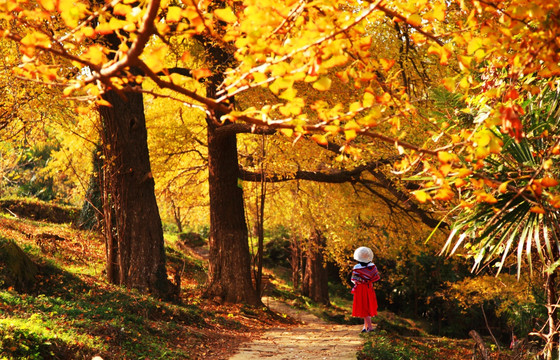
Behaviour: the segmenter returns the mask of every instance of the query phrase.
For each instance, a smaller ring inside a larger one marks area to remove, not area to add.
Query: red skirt
[[[359,317],[376,316],[378,307],[375,292],[371,283],[367,284],[360,284],[356,285],[353,291],[354,295],[352,312],[352,316]]]

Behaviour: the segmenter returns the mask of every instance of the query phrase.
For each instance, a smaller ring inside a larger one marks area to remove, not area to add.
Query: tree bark
[[[209,243],[210,253],[207,286],[205,296],[222,301],[255,305],[263,305],[253,285],[251,274],[251,261],[248,242],[248,231],[244,211],[243,192],[239,184],[239,170],[237,144],[237,132],[242,130],[235,128],[235,124],[221,122],[222,113],[211,108],[207,116],[208,158],[208,174],[210,209],[210,230]],[[206,98],[216,99],[217,88],[225,77],[224,73],[235,61],[233,46],[217,42],[202,35],[193,36],[204,47],[209,66],[214,74],[206,79]],[[210,10],[226,6],[224,1],[212,2]],[[226,24],[218,21],[217,25],[226,27]]]
[[[328,290],[328,281],[326,265],[324,261],[323,250],[325,243],[325,239],[320,231],[315,231],[312,235],[309,242],[306,253],[306,267],[303,280],[302,289],[303,296],[306,296],[319,303],[327,305],[330,304]]]
[[[475,359],[475,354],[477,354],[478,353],[483,360],[490,360],[489,353],[487,348],[481,336],[474,330],[470,330],[469,334],[473,339],[475,341],[474,350],[473,359]]]
[[[290,248],[291,258],[290,262],[291,268],[293,289],[297,291],[300,287],[301,279],[303,264],[303,260],[301,246],[299,238],[293,238],[290,244]]]
[[[163,297],[169,296],[173,287],[167,278],[162,225],[154,192],[154,182],[151,171],[147,143],[147,135],[142,94],[136,93],[118,94],[112,90],[103,96],[112,106],[101,106],[99,111],[103,124],[103,149],[105,165],[103,180],[104,192],[104,210],[107,259],[107,277],[109,282],[132,288],[142,289]]]
[[[92,155],[93,170],[90,178],[85,200],[82,206],[78,221],[78,227],[83,230],[99,229],[103,218],[102,209],[102,193],[101,195],[102,186],[101,182],[102,176],[102,170],[103,163],[100,157],[101,151],[102,149],[100,144],[96,144],[95,148]]]
[[[209,271],[209,281],[206,295],[210,297],[217,297],[222,301],[237,303],[247,303],[253,305],[260,305],[261,301],[252,283],[250,268],[250,258],[248,242],[248,232],[244,213],[243,192],[238,182],[239,172],[236,134],[225,134],[221,135],[216,133],[217,124],[209,120],[208,131],[208,156],[209,178],[210,216],[210,233],[209,244],[210,248]]]

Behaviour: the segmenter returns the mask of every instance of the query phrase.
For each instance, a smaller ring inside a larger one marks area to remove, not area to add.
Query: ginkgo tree
[[[469,199],[466,203],[491,202],[493,189],[487,181],[481,184],[476,171],[484,168],[493,152],[503,151],[501,145],[489,132],[495,127],[520,142],[524,135],[521,115],[525,98],[541,90],[533,83],[523,80],[530,76],[546,80],[558,74],[558,10],[553,1],[372,1],[287,1],[280,4],[270,1],[134,2],[116,1],[100,4],[81,2],[44,0],[36,2],[5,1],[2,5],[2,36],[20,45],[21,63],[15,70],[20,77],[64,88],[67,99],[95,101],[101,112],[114,112],[119,101],[143,92],[141,85],[147,77],[158,86],[148,92],[156,96],[175,97],[157,89],[172,90],[180,101],[202,109],[206,113],[211,176],[234,178],[237,171],[235,137],[224,136],[241,124],[248,125],[242,132],[274,128],[295,139],[311,134],[316,142],[324,146],[336,137],[343,158],[361,156],[355,145],[359,141],[378,140],[392,144],[403,157],[396,169],[401,172],[421,170],[433,178],[417,196],[420,201],[451,201],[467,187],[478,191],[479,196]],[[486,118],[474,124],[456,124],[456,113],[444,121],[423,115],[418,106],[427,100],[413,92],[414,85],[404,80],[397,59],[370,50],[377,36],[376,26],[388,20],[405,30],[408,46],[426,54],[432,63],[442,65],[445,88],[472,96],[491,108]],[[333,76],[355,87],[357,96],[353,101],[329,103],[308,99],[297,84],[309,84],[318,92],[335,92]],[[185,51],[174,68],[166,66],[165,57],[170,53],[171,37],[177,41],[196,41],[205,47],[206,55]],[[254,89],[266,89],[276,96],[276,101],[240,109],[235,107],[235,97]],[[228,231],[213,233],[212,257],[226,258],[219,253],[245,251],[245,246],[229,248]],[[210,185],[210,202],[217,206],[229,196],[238,193],[233,180],[227,187]],[[235,264],[244,267],[247,259],[242,257],[241,263],[222,262],[210,267],[211,279],[226,277]],[[422,124],[432,128],[428,138],[404,131],[406,124]],[[551,187],[544,198],[544,209],[554,210],[555,189]],[[215,229],[226,228],[226,212],[211,216]],[[193,56],[205,56],[199,68],[186,66],[187,60]],[[186,79],[199,81],[201,91],[185,86]],[[242,217],[233,221],[241,224],[236,237],[246,237]],[[515,193],[526,189],[510,184],[504,191]],[[233,300],[254,298],[252,294],[227,296]],[[129,126],[142,125],[134,116],[126,119]],[[161,263],[150,270],[161,275]],[[151,172],[145,166],[139,179]],[[463,179],[462,187],[457,187],[458,179]],[[243,287],[249,284],[231,282]]]

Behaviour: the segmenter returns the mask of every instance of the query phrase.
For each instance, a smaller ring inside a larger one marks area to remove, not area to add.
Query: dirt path
[[[228,360],[254,360],[258,359],[283,360],[301,359],[312,360],[321,360],[328,359],[345,360],[356,359],[356,353],[362,343],[362,339],[359,335],[362,325],[339,325],[328,323],[307,312],[296,310],[274,299],[264,298],[263,302],[274,311],[288,315],[302,323],[302,325],[286,328],[274,328],[266,331],[261,337],[241,346],[236,354]]]

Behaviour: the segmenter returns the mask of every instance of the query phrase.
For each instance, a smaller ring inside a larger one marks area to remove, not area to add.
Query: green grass
[[[9,290],[0,291],[0,301],[2,308],[0,319],[0,328],[1,356],[9,359],[49,359],[57,354],[58,358],[76,359],[101,354],[111,358],[133,359],[138,358],[189,358],[188,349],[167,345],[165,339],[174,339],[189,335],[191,327],[204,326],[205,322],[199,309],[193,305],[176,305],[163,302],[148,296],[116,287],[94,283],[89,284],[66,271],[48,265],[47,269],[43,271],[43,281],[40,285],[40,293],[36,295],[22,294]],[[3,309],[10,309],[9,313]]]
[[[200,308],[199,301],[171,303],[162,301],[134,290],[129,290],[106,283],[103,276],[103,242],[99,235],[72,229],[67,226],[18,219],[3,215],[0,227],[0,236],[13,239],[40,266],[35,286],[26,292],[18,292],[12,288],[0,288],[0,359],[89,359],[98,354],[105,359],[190,359],[201,344],[201,330],[208,332],[212,325],[207,319],[221,320],[221,316],[212,316]],[[206,277],[202,263],[171,247],[167,251],[169,265],[179,267],[187,277]],[[36,236],[44,233],[60,235],[55,249],[47,242],[47,247],[38,245]],[[225,321],[233,326],[241,327],[233,321]]]
[[[359,352],[358,359],[363,360],[367,359],[386,360],[407,360],[411,359],[422,360],[429,360],[439,358],[438,354],[438,349],[431,348],[428,346],[397,338],[394,336],[389,336],[385,330],[378,333],[370,335],[365,335],[367,339],[363,349]]]

